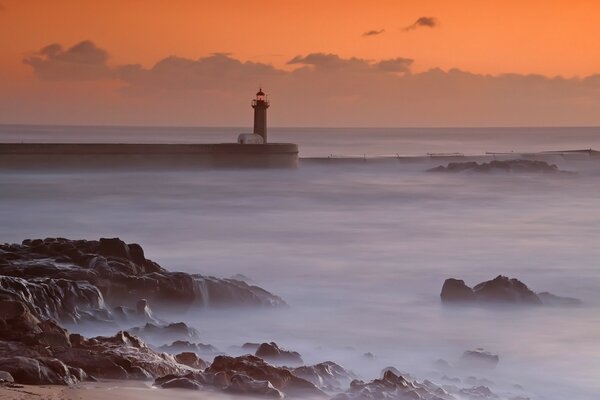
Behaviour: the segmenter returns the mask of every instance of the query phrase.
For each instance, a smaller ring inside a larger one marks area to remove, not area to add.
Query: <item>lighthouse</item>
[[[253,134],[261,136],[263,140],[263,143],[267,143],[267,110],[270,104],[264,92],[260,88],[256,95],[255,99],[253,99],[251,104],[254,111],[254,123]]]

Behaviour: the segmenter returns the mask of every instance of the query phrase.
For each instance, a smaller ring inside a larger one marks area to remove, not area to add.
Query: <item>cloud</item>
[[[413,59],[401,57],[379,60],[371,60],[328,53],[312,53],[293,57],[283,69],[269,64],[240,60],[230,55],[217,53],[198,58],[168,57],[149,67],[138,64],[107,66],[107,53],[89,43],[66,50],[57,44],[45,47],[28,61],[40,79],[66,79],[65,74],[74,72],[76,80],[95,80],[99,85],[108,77],[118,81],[118,87],[104,86],[103,92],[85,91],[83,97],[61,98],[62,94],[52,93],[52,104],[41,103],[31,112],[41,115],[52,114],[45,107],[56,107],[57,111],[77,109],[91,123],[117,123],[245,126],[251,119],[250,99],[259,84],[269,93],[272,103],[271,121],[276,125],[396,126],[501,125],[600,125],[600,74],[580,79],[517,74],[485,75],[454,69],[447,70],[436,69],[420,72],[411,71]],[[92,100],[108,93],[115,98],[100,104]],[[0,113],[22,112],[6,103]],[[99,68],[101,73],[82,73],[87,67]],[[72,121],[69,113],[65,111],[63,123]]]
[[[384,33],[385,33],[385,29],[380,29],[382,30],[371,30],[367,31],[362,34],[363,37],[367,37],[380,35]]]
[[[413,62],[413,59],[399,57],[392,59],[382,60],[376,63],[375,62],[375,66],[382,71],[389,72],[410,72],[410,68]]]
[[[25,58],[23,62],[31,66],[36,76],[43,80],[92,80],[109,78],[113,77],[113,72],[107,64],[109,57],[108,53],[104,50],[97,47],[92,41],[87,40],[79,43],[65,50],[60,44],[51,44],[47,46],[30,56]]]
[[[408,31],[414,30],[418,28],[423,27],[433,28],[439,26],[439,21],[434,17],[428,17],[424,16],[417,19],[414,23],[403,28],[403,31],[407,32]]]

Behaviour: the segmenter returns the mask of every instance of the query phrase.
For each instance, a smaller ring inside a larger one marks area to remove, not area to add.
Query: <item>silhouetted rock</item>
[[[496,367],[499,362],[499,356],[491,353],[482,349],[478,349],[472,350],[465,351],[458,362],[458,366],[461,368],[476,370],[485,369],[492,369]]]
[[[507,173],[556,173],[561,172],[556,165],[541,161],[533,160],[517,159],[515,160],[495,160],[485,163],[480,164],[474,161],[466,162],[457,162],[449,163],[446,167],[440,166],[429,169],[428,172],[450,172],[454,173],[465,172],[488,173],[496,172]]]
[[[293,351],[289,351],[281,348],[274,342],[268,343],[263,343],[256,349],[255,355],[267,361],[272,362],[278,364],[295,365],[302,364],[303,361],[299,353]]]
[[[472,288],[468,287],[462,280],[452,279],[448,279],[444,282],[440,296],[442,301],[446,303],[466,303],[502,304],[525,305],[579,305],[581,302],[577,299],[556,296],[546,292],[536,294],[531,290],[522,282],[516,279],[512,279],[505,276],[500,275],[493,279],[480,283]]]
[[[445,281],[442,288],[441,295],[442,300],[448,302],[468,302],[474,300],[474,294],[472,289],[466,285],[463,280],[454,279],[450,278]]]

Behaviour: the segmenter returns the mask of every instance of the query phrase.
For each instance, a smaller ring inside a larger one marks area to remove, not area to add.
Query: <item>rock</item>
[[[538,297],[542,303],[542,304],[552,306],[578,306],[582,305],[582,301],[580,299],[568,297],[564,297],[558,296],[548,292],[542,292],[537,294]]]
[[[293,375],[306,380],[310,382],[320,389],[327,391],[337,391],[346,386],[355,378],[354,374],[346,370],[338,364],[330,361],[325,362],[310,366],[303,366],[290,370]]]
[[[373,360],[375,358],[374,354],[370,352],[367,352],[363,354],[363,358],[370,360]]]
[[[492,303],[505,303],[528,304],[541,304],[540,300],[535,293],[528,288],[525,284],[518,280],[509,278],[505,276],[500,275],[492,280],[480,283],[473,288],[474,294],[478,301]]]
[[[143,249],[137,244],[128,245],[118,238],[108,239],[104,238],[99,241],[71,240],[60,238],[25,240],[20,244],[0,244],[0,298],[19,299],[34,308],[33,313],[45,318],[53,318],[62,323],[77,323],[97,320],[102,323],[113,319],[112,310],[114,306],[130,307],[149,321],[154,323],[152,315],[146,307],[135,303],[140,299],[147,299],[146,303],[165,309],[175,307],[179,309],[200,306],[229,307],[233,306],[256,307],[276,307],[286,305],[282,299],[256,286],[234,279],[221,279],[178,272],[169,272],[145,257]],[[122,318],[126,313],[124,308],[116,311]],[[106,301],[111,307],[105,307]]]
[[[274,387],[269,381],[263,380],[255,380],[244,374],[236,374],[231,377],[229,386],[225,387],[225,391],[230,393],[252,395],[256,395],[275,398],[283,398],[284,394]]]
[[[161,384],[161,387],[166,389],[169,388],[177,388],[193,390],[198,390],[202,389],[202,386],[196,382],[190,379],[183,377],[179,378],[175,378],[165,382]]]
[[[144,326],[132,328],[128,331],[132,334],[143,338],[144,340],[155,343],[161,343],[177,341],[182,341],[195,340],[199,339],[199,332],[194,328],[189,326],[183,322],[173,323],[165,325],[157,325],[150,323],[146,323]]]
[[[242,350],[250,352],[255,353],[258,348],[260,345],[260,343],[245,343],[241,346]]]
[[[14,382],[22,384],[37,385],[49,384],[62,385],[72,385],[79,381],[77,376],[73,375],[67,366],[59,360],[54,358],[43,358],[36,359],[18,356],[9,358],[0,358],[0,370],[7,372],[13,377]]]
[[[294,375],[287,369],[270,365],[263,360],[255,356],[249,355],[239,357],[217,356],[209,368],[205,370],[205,373],[215,375],[222,372],[230,379],[237,374],[246,375],[254,380],[261,381],[268,381],[277,389],[287,395],[294,396],[324,396],[324,392],[319,389],[312,383]]]
[[[120,258],[129,259],[130,257],[129,248],[126,243],[118,238],[102,238],[99,240],[98,253],[105,256],[110,256]]]
[[[278,364],[294,364],[296,365],[303,364],[303,361],[299,353],[282,349],[274,342],[268,343],[263,343],[256,349],[255,355],[267,361],[272,362]]]
[[[464,172],[487,173],[501,172],[502,173],[549,173],[553,174],[561,172],[556,165],[541,161],[533,160],[517,159],[515,160],[506,160],[502,161],[496,160],[479,164],[475,161],[465,162],[457,162],[449,163],[446,167],[440,166],[427,170],[427,172],[446,172],[457,173]]]
[[[199,357],[198,357],[196,353],[192,352],[183,352],[175,356],[175,359],[178,363],[186,365],[192,368],[198,369],[202,370],[208,367],[208,363],[207,363]]]
[[[0,371],[0,383],[14,383],[14,379],[10,373],[6,371]]]
[[[493,279],[480,283],[471,289],[462,280],[452,279],[447,279],[444,283],[440,294],[442,302],[446,303],[479,304],[499,304],[522,305],[578,305],[582,302],[577,299],[556,296],[547,292],[536,294],[523,283],[516,279],[500,275]]]
[[[467,388],[459,389],[458,394],[462,397],[471,400],[482,400],[495,399],[499,397],[499,396],[492,392],[488,387],[484,386],[477,386],[479,387]]]
[[[199,354],[213,356],[219,354],[221,354],[218,349],[213,346],[209,344],[197,343],[191,343],[187,341],[182,341],[178,340],[169,345],[164,345],[158,348],[160,350],[172,354],[184,352],[193,352]]]
[[[420,383],[414,381],[410,381],[401,376],[395,375],[392,371],[387,371],[381,379],[376,379],[368,383],[357,380],[351,381],[350,388],[347,392],[336,395],[333,400],[373,400],[377,399],[400,400],[414,399],[415,400],[439,400],[452,399],[453,397],[443,389],[427,381]]]
[[[487,369],[494,369],[499,362],[499,356],[491,353],[480,348],[480,349],[465,351],[458,362],[458,366],[461,368],[474,370]]]
[[[189,368],[178,363],[173,356],[156,352],[150,348],[140,339],[131,335],[127,332],[121,331],[114,336],[85,339],[79,344],[64,352],[56,354],[61,360],[71,366],[80,368],[88,374],[98,378],[113,379],[123,379],[146,380],[169,374],[182,374],[187,372]]]
[[[442,301],[447,302],[469,302],[474,300],[474,294],[472,289],[466,285],[463,280],[454,279],[450,278],[445,281],[442,288],[441,295]]]

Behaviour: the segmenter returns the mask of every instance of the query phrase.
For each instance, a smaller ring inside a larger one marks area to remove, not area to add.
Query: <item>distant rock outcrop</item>
[[[504,173],[554,173],[565,172],[559,170],[557,166],[543,161],[519,159],[513,160],[495,160],[485,163],[478,163],[474,161],[466,162],[456,162],[450,163],[446,166],[440,166],[427,170],[427,172],[445,172],[458,173],[462,172],[491,173],[497,172]]]
[[[480,283],[472,288],[466,285],[464,281],[452,278],[448,279],[444,282],[440,296],[443,303],[466,304],[474,303],[485,304],[503,304],[526,305],[577,305],[581,303],[578,299],[561,297],[545,292],[537,294],[531,290],[522,282],[516,279],[500,275],[493,279]]]

